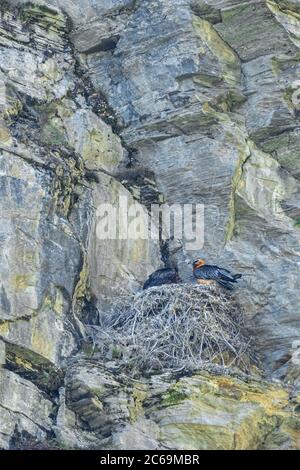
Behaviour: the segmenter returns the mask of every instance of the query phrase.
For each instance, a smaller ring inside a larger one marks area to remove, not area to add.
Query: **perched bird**
[[[166,284],[172,284],[180,282],[180,280],[177,269],[172,267],[167,267],[158,270],[152,273],[144,284],[143,288],[144,290],[150,287],[159,286]]]
[[[197,280],[198,284],[207,285],[217,283],[230,290],[234,288],[232,284],[237,282],[242,276],[241,274],[233,274],[229,271],[227,269],[221,268],[215,265],[206,265],[204,259],[198,259],[193,262],[193,272],[194,276]]]

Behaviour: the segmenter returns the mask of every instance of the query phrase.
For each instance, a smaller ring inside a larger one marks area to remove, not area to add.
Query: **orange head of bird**
[[[205,265],[205,259],[196,259],[193,263],[193,268],[194,270],[200,268]]]

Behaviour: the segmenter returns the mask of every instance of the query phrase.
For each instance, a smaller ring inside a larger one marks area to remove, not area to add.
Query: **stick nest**
[[[218,287],[181,284],[177,284],[151,288],[138,294],[118,293],[111,310],[100,315],[100,327],[89,327],[95,350],[102,360],[108,360],[113,359],[120,362],[126,369],[137,370],[144,375],[156,371],[177,370],[188,369],[193,370],[213,365],[220,365],[226,367],[237,367],[244,372],[248,372],[253,358],[251,351],[250,342],[243,334],[243,315],[240,307],[231,294]]]

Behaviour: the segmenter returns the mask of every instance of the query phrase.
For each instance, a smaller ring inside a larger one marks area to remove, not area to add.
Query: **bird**
[[[208,285],[217,283],[227,289],[232,290],[233,288],[233,284],[237,282],[237,280],[241,278],[243,274],[232,274],[229,270],[222,268],[215,265],[207,265],[205,259],[196,259],[193,263],[193,274],[199,284],[204,285]]]
[[[166,267],[157,270],[150,275],[146,281],[143,286],[143,290],[150,288],[150,287],[159,286],[166,284],[175,284],[181,281],[180,280],[180,279],[177,268],[171,267]]]

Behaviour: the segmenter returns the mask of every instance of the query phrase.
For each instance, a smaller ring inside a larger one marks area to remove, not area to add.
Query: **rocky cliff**
[[[81,0],[12,0],[0,2],[0,206],[0,398],[0,448],[57,447],[214,449],[299,448],[299,410],[300,374],[294,352],[300,338],[299,302],[300,174],[299,82],[300,8],[298,0]],[[146,276],[166,262],[176,263],[183,281],[190,281],[190,262],[199,255],[245,274],[240,289],[234,293],[244,315],[248,335],[253,337],[265,379],[236,373],[197,371],[189,375],[168,372],[132,380],[112,361],[105,366],[93,356],[88,324],[98,326],[100,312],[108,309],[119,288],[139,289]],[[201,253],[185,250],[185,244],[175,239],[164,245],[155,240],[100,240],[97,236],[97,208],[100,203],[117,203],[121,195],[142,204],[146,213],[150,204],[163,201],[169,204],[200,203],[205,205],[205,242]]]

